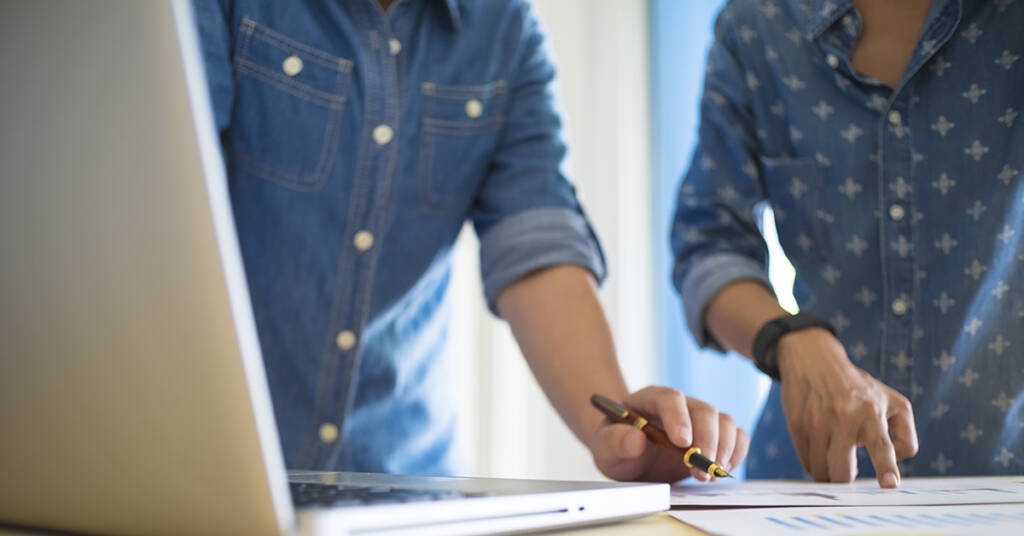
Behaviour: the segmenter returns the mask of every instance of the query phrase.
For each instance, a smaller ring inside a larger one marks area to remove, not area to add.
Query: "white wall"
[[[559,93],[570,149],[568,169],[604,247],[610,273],[601,293],[616,339],[620,362],[632,390],[653,382],[654,364],[651,282],[652,264],[649,55],[647,1],[618,2],[585,0],[536,0],[532,1],[545,28],[559,71]],[[450,341],[462,414],[460,437],[475,475],[526,478],[600,479],[588,452],[569,432],[537,387],[505,324],[490,317],[483,303],[479,280],[477,239],[467,227],[457,247],[453,288],[455,308]]]

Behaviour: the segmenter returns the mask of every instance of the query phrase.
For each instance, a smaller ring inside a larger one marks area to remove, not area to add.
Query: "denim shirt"
[[[453,440],[456,416],[444,352],[449,312],[447,296],[453,243],[468,218],[480,237],[483,286],[489,305],[507,284],[535,270],[559,264],[583,265],[599,279],[605,274],[602,253],[570,185],[560,170],[565,150],[551,92],[555,71],[545,52],[543,35],[525,3],[519,1],[397,0],[386,15],[374,0],[315,1],[196,0],[196,13],[244,261],[279,431],[288,468],[443,474],[465,472]]]
[[[1024,106],[1024,1],[935,0],[902,81],[895,90],[852,69],[849,58],[863,25],[850,0],[733,0],[721,12],[708,62],[699,143],[680,191],[671,239],[676,256],[673,281],[680,290],[689,327],[702,344],[718,348],[700,317],[709,300],[726,285],[743,278],[768,283],[765,271],[766,250],[754,212],[766,201],[773,210],[781,245],[797,271],[793,292],[801,309],[831,320],[852,362],[909,398],[913,402],[920,452],[902,465],[905,475],[1020,474],[1024,469],[1024,247],[1024,124],[1018,116]],[[803,475],[781,409],[779,384],[774,384],[755,432],[748,468],[752,477],[799,477]],[[861,476],[873,474],[860,448]]]

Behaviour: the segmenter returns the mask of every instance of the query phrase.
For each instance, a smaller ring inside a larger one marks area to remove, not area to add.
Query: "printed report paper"
[[[861,479],[851,483],[820,483],[805,481],[762,481],[756,480],[732,483],[720,482],[712,484],[695,483],[673,486],[671,505],[676,506],[728,507],[736,506],[893,506],[1024,503],[1024,476],[1011,477],[913,478],[905,478],[897,489],[880,489],[875,479]]]

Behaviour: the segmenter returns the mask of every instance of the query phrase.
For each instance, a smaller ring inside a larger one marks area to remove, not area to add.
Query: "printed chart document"
[[[894,506],[992,504],[1024,503],[1024,476],[1012,477],[920,478],[905,478],[897,489],[880,489],[875,479],[862,479],[847,484],[800,481],[750,481],[731,483],[673,485],[671,504],[675,507],[727,507],[748,506],[752,507],[807,506]]]
[[[674,510],[670,512],[672,516],[711,535],[730,536],[734,535],[787,536],[802,534],[857,535],[899,534],[904,535],[926,534],[930,535],[965,534],[983,534],[987,536],[1019,536],[1024,533],[1024,504],[1000,504],[992,505],[914,506],[907,507],[871,506],[828,508],[823,507],[779,508],[749,508],[725,510]]]

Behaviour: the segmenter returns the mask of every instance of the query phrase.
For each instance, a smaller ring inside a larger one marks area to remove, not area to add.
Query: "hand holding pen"
[[[716,411],[714,407],[698,399],[685,397],[676,390],[662,387],[648,387],[629,396],[622,403],[597,394],[591,397],[591,403],[607,417],[606,424],[599,429],[605,443],[616,442],[621,445],[620,464],[629,465],[623,472],[642,475],[637,480],[673,482],[691,475],[702,482],[728,475],[728,471],[741,463],[749,447],[749,438],[745,432],[737,427],[731,416]],[[607,460],[596,460],[606,475],[617,479],[615,471],[606,469],[609,464]],[[638,463],[645,463],[646,467],[631,467]]]

